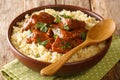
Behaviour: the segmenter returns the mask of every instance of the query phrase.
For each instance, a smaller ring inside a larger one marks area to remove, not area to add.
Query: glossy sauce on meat
[[[23,26],[22,31],[25,31],[30,30],[32,35],[27,38],[27,43],[31,44],[33,42],[37,44],[38,42],[41,45],[45,46],[46,48],[51,50],[52,51],[64,54],[65,53],[71,49],[82,43],[84,41],[83,37],[85,37],[85,34],[83,36],[83,33],[88,33],[87,32],[87,30],[85,28],[86,25],[84,21],[80,21],[75,19],[70,18],[60,17],[59,21],[55,22],[56,17],[53,16],[45,12],[40,12],[39,14],[35,14],[31,16],[28,20],[26,20]]]

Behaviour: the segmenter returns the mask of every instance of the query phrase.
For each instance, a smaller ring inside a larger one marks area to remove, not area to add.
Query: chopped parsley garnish
[[[35,25],[35,28],[39,28],[42,32],[47,32],[48,28],[46,23],[37,22]]]
[[[70,43],[68,42],[66,42],[64,46],[61,46],[62,49],[71,48],[72,47]]]
[[[47,24],[47,27],[51,27],[53,25],[51,24]]]
[[[83,40],[87,39],[86,38],[87,33],[86,32],[82,32],[81,35],[81,39]]]
[[[61,22],[61,18],[57,15],[56,16],[54,22],[57,23]]]
[[[64,28],[66,30],[70,30],[70,29],[68,25],[64,25],[63,29]]]
[[[66,49],[66,46],[61,46],[62,49]]]
[[[68,18],[72,19],[72,17],[65,14],[61,15],[59,15],[65,18]]]
[[[49,43],[49,40],[40,41],[40,38],[38,38],[37,41],[39,45],[47,46],[45,45]]]
[[[36,58],[40,57],[40,54],[36,54],[35,56]]]
[[[44,40],[46,41],[39,42],[39,45],[43,45],[44,46],[50,42],[48,40]]]
[[[66,46],[67,48],[71,48],[71,44],[68,42],[67,41]]]
[[[56,39],[58,35],[56,34],[53,35],[54,39]]]

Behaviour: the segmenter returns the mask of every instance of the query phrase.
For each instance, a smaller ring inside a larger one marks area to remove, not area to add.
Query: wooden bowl
[[[46,66],[49,66],[47,65],[52,64],[50,63],[44,62],[33,59],[23,54],[17,50],[11,42],[10,39],[12,32],[14,24],[15,26],[17,21],[18,22],[24,19],[25,15],[28,14],[32,14],[33,12],[41,10],[46,8],[50,8],[60,11],[64,9],[68,10],[73,11],[79,10],[97,19],[98,20],[102,20],[103,18],[97,14],[86,9],[80,7],[67,5],[48,5],[46,6],[42,6],[35,8],[32,9],[25,12],[24,12],[15,18],[12,22],[9,27],[7,36],[8,42],[12,51],[12,52],[18,60],[31,69],[32,69],[39,72],[40,70]],[[111,37],[105,41],[107,41],[107,43],[104,49],[103,48],[100,52],[93,56],[87,59],[81,61],[69,63],[64,64],[64,66],[55,74],[60,75],[68,75],[80,72],[81,71],[91,67],[100,61],[104,56],[109,48],[109,45],[110,47],[112,37]]]

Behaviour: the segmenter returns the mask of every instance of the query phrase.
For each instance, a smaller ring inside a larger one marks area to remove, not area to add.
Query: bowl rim
[[[46,9],[47,8],[62,7],[67,7],[74,8],[83,12],[84,10],[86,13],[90,12],[88,13],[92,15],[97,17],[94,17],[100,19],[98,20],[103,20],[103,17],[102,17],[98,14],[89,10],[85,8],[71,5],[64,5],[58,4],[56,5],[49,5],[41,6],[27,10],[27,11],[20,13],[20,15],[19,15],[13,19],[9,26],[8,30],[7,31],[7,41],[11,49],[16,53],[21,56],[25,58],[33,61],[39,63],[47,64],[48,65],[52,63],[50,62],[46,62],[37,60],[33,58],[29,57],[21,52],[17,49],[15,47],[11,41],[10,39],[11,39],[12,29],[14,25],[13,25],[16,21],[17,19],[23,15],[24,15],[29,12],[32,11],[34,11],[32,13],[36,11],[38,11],[44,8]],[[67,63],[63,64],[67,66],[68,64],[68,66],[71,65],[84,63],[89,61],[95,58],[96,57],[98,57],[103,50],[102,48],[102,50],[93,56],[90,57],[86,59],[74,62]],[[109,39],[113,37],[111,35],[111,37]],[[11,34],[9,34],[10,32]]]

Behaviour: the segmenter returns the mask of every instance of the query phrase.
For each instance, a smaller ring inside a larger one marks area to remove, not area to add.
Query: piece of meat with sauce
[[[69,19],[68,23],[66,24],[69,26],[70,30],[78,29],[83,28],[86,26],[85,22],[83,21],[78,20],[74,19]]]
[[[52,46],[52,51],[64,54],[65,53],[71,49],[71,47],[66,47],[66,43],[68,42],[61,39],[58,37],[57,37],[53,43]]]
[[[28,43],[31,42],[37,43],[37,40],[40,39],[40,41],[43,41],[48,39],[49,37],[46,33],[39,30],[40,29],[36,29],[32,31],[33,34],[34,35],[27,39],[28,41],[27,40]],[[31,40],[30,41],[30,39],[31,39]]]
[[[82,39],[78,37],[73,39],[70,41],[70,44],[73,46],[71,47],[76,47],[77,46],[83,42],[83,40],[80,40]]]
[[[63,24],[64,25],[67,25],[69,28],[69,30],[79,29],[86,26],[86,23],[83,21],[75,19],[70,19],[62,18],[62,23],[63,25],[62,25],[58,25],[61,26],[62,29],[64,29],[64,28]],[[61,23],[61,22],[60,21],[60,23]]]
[[[51,49],[53,43],[55,39],[53,38],[49,38],[46,40],[50,41],[44,46],[48,49]]]
[[[69,28],[69,30],[80,29],[85,27],[86,25],[87,24],[83,21],[78,20],[74,19],[62,19],[62,22],[60,22],[57,24],[53,24],[52,27],[55,28],[59,28],[64,29],[64,27],[66,24]]]
[[[54,42],[54,38],[52,37],[50,37],[51,34],[51,36],[54,36],[50,33],[52,32],[48,30],[48,32],[47,31],[48,34],[45,33],[45,32],[40,31],[39,29],[36,29],[32,31],[33,34],[34,35],[28,38],[27,39],[27,43],[33,43],[31,42],[38,43],[38,38],[41,42],[46,40],[50,41],[44,46],[48,49],[50,49],[53,42]],[[50,35],[49,35],[48,35],[49,33]]]
[[[75,47],[83,42],[79,37],[78,39],[78,37],[74,39],[66,40],[60,39],[58,36],[55,40],[55,41],[52,45],[52,51],[64,54],[65,53]]]
[[[54,17],[51,15],[45,12],[39,12],[41,13],[32,15],[30,19],[26,20],[24,24],[23,25],[23,30],[22,28],[23,31],[26,30],[30,29],[35,29],[33,28],[34,26],[34,25],[38,22],[50,24],[54,22]]]
[[[33,15],[32,17],[33,19],[37,19],[37,21],[44,23],[50,24],[54,22],[54,17],[51,15],[45,12],[40,12],[39,15]]]
[[[77,30],[77,29],[72,31],[62,30],[61,29],[61,33],[63,36],[61,37],[65,40],[68,40],[73,39],[77,37],[79,37],[80,38],[82,33],[84,32],[88,32],[87,31],[84,27],[82,28]]]
[[[53,23],[54,19],[55,18],[51,15],[45,12],[40,12],[39,14],[35,14],[31,16],[32,17],[28,19],[24,24],[22,30],[24,31],[25,30],[29,30],[27,29],[31,30],[31,31],[33,35],[31,37],[27,38],[27,43],[33,43],[31,42],[37,43],[39,38],[41,42],[42,41],[49,40],[50,41],[46,46],[46,48],[50,48],[52,44],[54,38],[50,38],[54,35],[53,34],[50,28],[49,27],[47,33],[40,31],[40,29],[37,29],[33,26],[38,22],[50,24]]]

